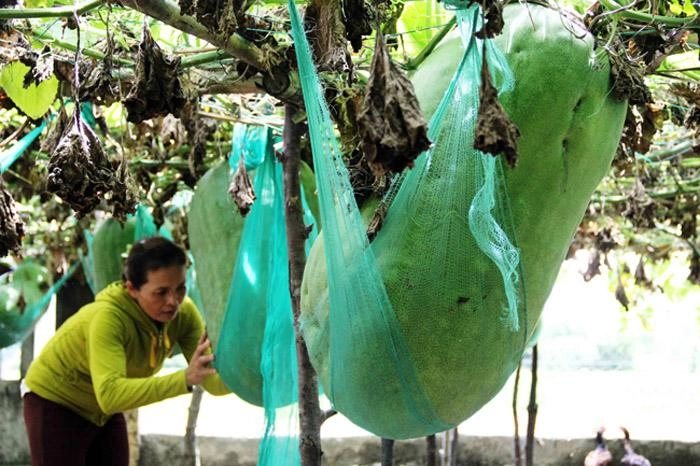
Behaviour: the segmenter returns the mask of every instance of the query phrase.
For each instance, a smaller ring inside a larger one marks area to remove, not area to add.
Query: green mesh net
[[[514,81],[504,57],[489,41],[476,40],[473,36],[481,25],[481,12],[477,5],[454,10],[465,49],[465,53],[445,94],[430,122],[429,138],[435,143],[416,163],[415,168],[407,172],[386,196],[390,205],[384,225],[390,222],[399,222],[398,230],[417,237],[416,242],[429,237],[435,245],[428,255],[424,248],[407,251],[414,266],[424,270],[426,279],[433,281],[431,293],[441,294],[440,284],[449,286],[449,281],[437,281],[433,280],[434,271],[466,263],[466,257],[488,256],[501,275],[506,301],[500,316],[507,327],[515,331],[520,330],[519,309],[522,303],[518,250],[511,241],[514,236],[511,213],[504,181],[502,158],[480,152],[473,148],[479,100],[480,73],[485,47],[492,76],[501,92],[511,90]],[[474,281],[467,289],[478,289],[487,272],[465,270],[460,279]],[[412,277],[416,275],[415,270],[406,270]],[[425,208],[429,206],[439,207],[438,211]],[[466,219],[469,232],[464,230]]]
[[[286,249],[285,236],[278,238],[279,230],[276,198],[282,195],[282,187],[277,180],[272,138],[268,138],[268,129],[264,127],[249,127],[237,125],[234,131],[232,154],[228,161],[231,167],[237,167],[240,157],[244,157],[247,168],[255,171],[253,188],[257,198],[244,222],[230,286],[226,308],[216,348],[216,358],[219,374],[230,388],[244,400],[258,400],[262,391],[261,359],[263,350],[262,344],[267,316],[267,295],[271,277],[275,269],[275,259],[280,256],[286,259]],[[284,221],[282,217],[281,226],[283,235]]]
[[[323,230],[329,280],[331,363],[330,386],[323,387],[336,409],[347,415],[353,411],[344,408],[355,403],[382,404],[386,397],[379,381],[389,379],[400,380],[403,388],[402,399],[409,417],[405,419],[395,418],[397,422],[428,426],[436,432],[451,427],[437,417],[419,383],[410,359],[405,357],[408,351],[365,233],[365,227],[356,202],[330,116],[313,63],[311,53],[294,0],[289,0],[289,8],[312,148]],[[372,368],[356,365],[358,359],[351,357],[357,348],[373,353],[376,360],[389,362]],[[367,390],[355,382],[358,373],[364,374],[363,380],[372,381],[372,390]],[[361,426],[369,423],[350,414],[349,418]],[[376,378],[367,374],[367,369],[376,371]],[[370,318],[357,318],[361,312]],[[373,338],[378,333],[382,338]]]
[[[61,278],[49,286],[50,277],[45,269],[29,260],[25,260],[13,270],[0,276],[0,300],[4,309],[0,309],[0,349],[22,341],[32,332],[36,323],[49,306],[52,298],[64,284],[74,273],[80,263],[74,263]],[[43,293],[41,288],[47,288]]]
[[[253,185],[257,197],[244,222],[225,313],[216,349],[216,365],[221,377],[232,390],[244,399],[257,399],[261,389],[266,420],[265,434],[259,447],[259,465],[280,466],[299,464],[297,398],[297,373],[295,336],[289,286],[286,230],[284,214],[283,166],[274,156],[275,136],[270,128],[239,125],[234,130],[232,155],[229,160],[230,167],[237,167],[240,157],[244,157],[247,168],[256,170]],[[302,191],[302,207],[306,225],[315,223]],[[315,227],[307,242],[307,250],[315,238]]]
[[[477,40],[473,34],[482,23],[481,12],[477,4],[455,10],[466,51],[443,99],[430,123],[431,148],[417,159],[414,168],[397,178],[384,202],[388,207],[383,227],[370,247],[353,192],[294,1],[288,1],[307,116],[321,210],[329,308],[327,333],[329,352],[324,388],[335,408],[356,424],[380,436],[390,438],[411,438],[439,432],[457,425],[464,418],[447,420],[437,413],[432,401],[440,390],[440,370],[431,371],[430,364],[438,365],[441,358],[465,358],[461,355],[440,354],[440,342],[450,334],[449,314],[469,305],[476,309],[494,309],[492,318],[506,332],[518,332],[525,317],[524,290],[519,271],[519,252],[512,242],[513,230],[500,159],[475,151],[473,141],[479,103],[479,87],[482,60],[487,57],[495,84],[503,91],[514,83],[503,56],[487,41]],[[414,359],[416,350],[423,352],[422,370],[419,374]],[[411,347],[411,340],[428,342],[428,348]],[[454,289],[470,291],[462,296],[451,296]],[[475,365],[489,354],[473,355]],[[405,326],[403,322],[419,323],[416,328]],[[318,316],[318,308],[309,312]],[[325,306],[321,300],[314,306]]]
[[[36,139],[46,126],[46,119],[40,125],[33,129],[9,148],[0,153],[0,173],[4,173],[26,150],[29,146]]]

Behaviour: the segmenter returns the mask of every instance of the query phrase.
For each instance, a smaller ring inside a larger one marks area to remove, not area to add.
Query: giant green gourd
[[[244,220],[237,210],[236,204],[228,193],[229,186],[232,174],[227,161],[222,161],[206,172],[196,185],[188,213],[188,234],[191,252],[194,259],[197,281],[204,309],[202,309],[207,325],[208,336],[215,348],[218,341],[222,323],[227,304],[227,300]]]
[[[405,337],[418,376],[438,416],[454,426],[471,415],[497,394],[518,364],[528,338],[534,330],[572,238],[596,186],[609,168],[620,137],[627,104],[610,97],[610,69],[606,56],[596,57],[592,38],[579,22],[573,22],[552,9],[532,4],[512,4],[504,8],[505,29],[495,42],[505,54],[515,77],[515,89],[500,98],[506,110],[521,132],[518,149],[519,159],[516,169],[506,169],[506,184],[511,206],[517,245],[521,251],[522,277],[526,293],[527,315],[520,323],[526,326],[525,335],[507,330],[499,319],[500,304],[494,301],[503,294],[489,291],[489,286],[503,286],[498,276],[485,277],[483,290],[466,289],[459,277],[469,270],[488,269],[471,259],[452,269],[435,270],[433,276],[410,276],[412,264],[406,251],[412,251],[413,257],[430,254],[435,250],[430,237],[409,239],[395,232],[395,224],[412,217],[412,210],[387,219],[372,245],[391,302]],[[328,302],[326,267],[322,240],[316,241],[307,263],[302,288],[302,328],[310,356],[323,384],[329,383]],[[412,78],[421,105],[427,116],[434,112],[463,54],[461,39],[455,36],[441,43]],[[374,356],[368,348],[356,347],[356,355],[370,368]],[[374,424],[361,426],[389,437],[391,433],[383,432],[382,412]],[[445,211],[438,196],[433,206],[420,206],[440,214]],[[373,384],[391,383],[383,380],[367,380],[368,394]],[[453,232],[457,236],[470,234],[465,220],[463,230]],[[425,283],[441,284],[442,292],[435,292]],[[398,270],[409,270],[409,278],[398,279]],[[399,402],[386,399],[387,407]],[[352,419],[356,413],[343,413]],[[361,419],[373,413],[363,413]]]

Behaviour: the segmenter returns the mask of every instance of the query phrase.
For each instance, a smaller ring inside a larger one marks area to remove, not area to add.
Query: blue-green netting
[[[8,149],[0,153],[0,173],[4,173],[24,152],[35,139],[36,139],[46,126],[46,119],[41,124],[32,130],[15,143]]]
[[[307,118],[319,197],[328,282],[330,348],[328,385],[324,388],[335,408],[356,424],[383,437],[410,438],[442,431],[455,426],[437,414],[419,377],[373,250],[368,241],[320,83],[294,0],[288,3]],[[479,153],[473,146],[479,101],[479,88],[482,59],[487,55],[496,85],[504,90],[513,83],[504,58],[496,48],[472,35],[482,23],[480,7],[475,3],[455,11],[465,46],[464,56],[435,115],[431,118],[429,135],[434,145],[416,160],[415,167],[405,174],[390,195],[385,227],[390,220],[399,226],[393,232],[402,237],[411,235],[434,244],[434,252],[405,261],[405,269],[391,271],[395,283],[409,283],[428,294],[441,292],[432,285],[441,282],[436,275],[450,258],[450,253],[468,251],[474,258],[482,256],[500,271],[504,306],[493,315],[514,332],[518,329],[522,290],[519,274],[519,251],[511,242],[512,224],[499,161],[494,156]],[[464,275],[478,287],[485,274],[484,270],[465,270]],[[441,309],[425,309],[425,317],[420,325],[433,326],[430,314]],[[445,208],[437,209],[420,207],[437,205]]]
[[[20,298],[24,303],[24,307],[15,306],[0,312],[0,349],[24,340],[33,330],[36,323],[48,307],[53,296],[73,274],[79,264],[75,262],[61,278],[51,285],[47,291],[39,297],[27,296],[22,287],[12,280],[13,270],[0,277],[0,292],[6,307],[8,302],[17,302]]]
[[[242,156],[247,168],[255,171],[253,186],[257,198],[245,220],[231,284],[226,311],[216,351],[216,364],[220,375],[233,391],[245,397],[255,398],[257,394],[244,392],[256,388],[250,382],[250,378],[262,377],[263,402],[266,419],[265,433],[259,448],[259,465],[290,466],[299,464],[297,400],[297,369],[294,325],[289,287],[287,240],[284,212],[283,167],[274,154],[275,136],[271,128],[237,125],[234,130],[232,155],[229,160],[230,167],[237,167]],[[309,225],[315,223],[302,193],[302,205],[305,223]],[[316,236],[315,228],[307,241],[307,251]]]
[[[365,232],[365,226],[359,211],[330,115],[312,59],[312,54],[294,0],[289,0],[288,4],[308,123],[318,191],[328,274],[330,310],[330,339],[331,345],[330,386],[324,387],[325,392],[338,410],[360,426],[368,424],[354,415],[350,406],[356,403],[381,403],[387,394],[382,393],[382,379],[389,378],[400,381],[404,390],[401,397],[409,417],[396,422],[429,426],[436,432],[452,427],[438,418],[424,392],[409,358],[404,357],[408,351]],[[387,362],[374,368],[358,367],[352,353],[359,349],[376,354],[376,360]],[[360,374],[368,380],[375,380],[376,386],[373,392],[358,393],[353,388],[357,385],[352,381]],[[372,319],[359,319],[359,314],[372,315]],[[368,376],[366,371],[375,369],[376,377]],[[379,338],[365,337],[379,334]]]
[[[500,271],[507,304],[502,311],[501,317],[506,325],[514,331],[520,329],[519,312],[521,304],[522,285],[520,281],[520,253],[511,240],[514,236],[510,208],[504,184],[502,158],[480,152],[473,147],[479,102],[480,72],[485,51],[493,79],[500,92],[512,90],[514,78],[502,53],[489,41],[477,40],[473,35],[482,26],[481,9],[472,2],[469,7],[461,8],[452,3],[465,50],[462,60],[443,98],[430,121],[428,137],[433,141],[433,146],[418,159],[414,169],[407,172],[394,192],[389,193],[392,199],[390,210],[400,215],[409,210],[411,205],[429,204],[430,199],[441,198],[446,212],[460,212],[466,200],[470,199],[467,218],[471,236],[463,239],[473,255],[485,254]],[[435,225],[436,212],[414,209],[410,218],[411,225],[405,227],[407,234],[422,234]],[[451,241],[445,236],[451,228],[449,224],[433,238],[440,248]],[[437,270],[424,259],[423,263],[427,270]],[[481,280],[478,273],[470,272],[475,281]],[[430,183],[423,182],[430,178]]]

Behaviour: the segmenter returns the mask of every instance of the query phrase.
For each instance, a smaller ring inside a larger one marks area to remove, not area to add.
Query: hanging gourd
[[[200,290],[207,329],[216,357],[216,366],[222,379],[237,396],[249,403],[259,406],[269,406],[264,401],[264,382],[262,364],[273,356],[263,345],[266,329],[273,324],[270,320],[273,301],[287,306],[291,320],[291,303],[288,290],[287,260],[282,178],[282,166],[274,154],[275,139],[270,129],[263,127],[246,127],[240,124],[234,131],[232,158],[211,168],[198,182],[188,213],[188,235]],[[255,200],[248,214],[243,218],[229,192],[235,172],[242,160],[253,183]],[[313,217],[314,193],[313,177],[307,164],[302,164],[300,175],[303,189],[302,204],[307,224],[315,224]],[[314,225],[311,238],[315,237],[318,228]],[[294,369],[287,363],[287,370]]]
[[[88,248],[88,255],[82,261],[88,283],[95,295],[112,282],[122,279],[123,273],[123,263],[129,249],[134,242],[144,238],[161,234],[170,238],[171,236],[164,228],[158,229],[151,214],[144,205],[138,204],[134,215],[129,214],[123,223],[112,217],[106,217],[99,222],[94,232],[84,231]]]
[[[124,257],[134,240],[135,218],[131,217],[123,224],[111,217],[107,217],[100,222],[92,236],[87,233],[88,238],[90,262],[92,273],[86,274],[92,290],[95,294],[114,281],[118,280],[122,277]]]
[[[49,293],[52,283],[51,276],[46,268],[30,260],[24,260],[11,270],[0,276],[0,348],[6,347],[23,340],[33,329],[38,319],[43,315],[49,304],[53,293]]]
[[[339,257],[353,255],[340,239],[330,248],[326,238],[339,222],[328,222],[339,208],[326,200],[318,179],[324,231],[312,250],[303,276],[301,325],[312,362],[334,407],[355,423],[379,436],[398,439],[424,436],[460,424],[498,393],[518,364],[536,325],[572,238],[594,189],[608,170],[620,137],[627,104],[611,97],[609,63],[579,19],[536,4],[512,4],[504,7],[505,28],[493,43],[473,37],[481,15],[473,10],[457,11],[462,37],[451,38],[438,47],[412,78],[423,110],[432,117],[429,136],[436,144],[421,156],[393,193],[383,225],[369,248],[339,274]],[[499,100],[520,132],[517,167],[508,169],[500,158],[489,160],[473,148],[478,98],[478,75],[485,55],[494,80],[503,91]],[[372,270],[372,261],[386,290],[387,300],[359,305],[356,297],[375,284],[354,278]],[[479,225],[494,227],[479,238]],[[508,66],[500,66],[498,57],[504,55]],[[373,306],[379,309],[373,316],[366,311]],[[511,92],[506,91],[509,80],[515,84]],[[321,166],[314,152],[316,173]],[[347,286],[344,297],[334,295]],[[304,88],[307,112],[311,106]],[[314,127],[310,117],[312,148]]]

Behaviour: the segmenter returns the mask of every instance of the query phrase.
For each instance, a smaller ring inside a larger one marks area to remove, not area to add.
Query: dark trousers
[[[31,392],[24,395],[24,418],[28,436],[32,466],[129,466],[129,451],[127,431],[125,418],[122,413],[112,416],[104,426],[97,426],[66,407],[50,401]]]

